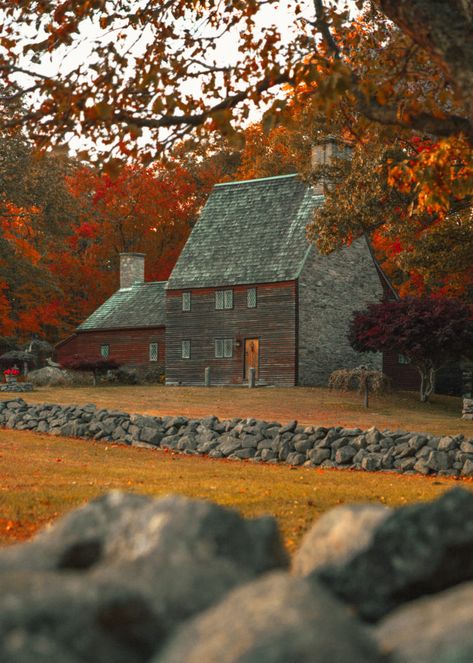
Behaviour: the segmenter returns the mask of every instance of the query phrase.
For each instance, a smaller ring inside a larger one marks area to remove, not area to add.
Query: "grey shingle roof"
[[[165,289],[166,281],[134,284],[131,288],[119,290],[115,293],[86,319],[77,329],[81,331],[100,329],[132,328],[141,327],[152,327],[165,325]]]
[[[323,196],[315,196],[312,189],[294,174],[276,177],[221,184],[215,186],[176,264],[166,287],[170,289],[284,281],[297,278],[308,247],[305,228],[311,217],[312,209],[323,202]]]

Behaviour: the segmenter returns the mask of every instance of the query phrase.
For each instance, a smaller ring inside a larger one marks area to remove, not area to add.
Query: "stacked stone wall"
[[[277,422],[237,418],[221,421],[213,416],[202,419],[191,419],[181,416],[158,417],[99,408],[92,404],[83,405],[29,404],[20,398],[0,402],[0,425],[11,429],[36,431],[53,435],[78,437],[100,441],[122,443],[134,446],[165,449],[190,455],[207,455],[213,458],[226,458],[237,461],[246,460],[253,462],[280,463],[296,466],[349,469],[405,473],[436,474],[444,476],[473,476],[473,439],[467,439],[462,435],[436,436],[425,433],[369,429],[299,425],[296,421],[283,425]]]

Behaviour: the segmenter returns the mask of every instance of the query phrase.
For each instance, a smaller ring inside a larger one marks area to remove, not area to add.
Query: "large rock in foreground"
[[[292,566],[295,573],[303,575],[307,575],[316,569],[322,568],[329,565],[343,565],[371,544],[375,531],[384,520],[391,514],[392,510],[382,505],[370,504],[354,504],[335,507],[321,517],[307,533],[294,557]]]
[[[87,629],[93,634],[94,614],[100,623],[104,611],[113,615],[113,609],[101,608],[104,594],[117,593],[120,597],[117,615],[125,611],[123,628],[118,629],[115,635],[120,638],[126,630],[127,620],[135,617],[126,614],[128,604],[132,613],[137,609],[154,627],[145,629],[148,638],[152,634],[155,649],[161,645],[164,638],[183,621],[217,602],[231,589],[273,569],[286,567],[288,563],[275,520],[269,516],[247,521],[236,512],[208,502],[190,500],[177,495],[158,500],[143,496],[112,492],[67,516],[30,543],[3,550],[0,554],[0,580],[6,581],[11,592],[10,578],[14,573],[23,578],[31,576],[41,589],[39,603],[30,605],[27,599],[29,589],[20,594],[18,600],[23,607],[16,611],[10,627],[36,631],[42,621],[49,625],[47,633],[59,643],[63,642],[61,623],[67,624],[66,630],[73,630],[74,615],[86,611],[91,621]],[[60,592],[55,585],[59,578],[81,578],[79,585]],[[85,659],[97,661],[121,660],[103,656]],[[145,647],[139,632],[136,645],[141,652]],[[0,595],[9,594],[0,581]],[[7,624],[4,628],[4,640],[9,634]],[[72,653],[78,654],[71,640]]]
[[[334,566],[320,570],[319,576],[330,589],[342,599],[356,608],[362,618],[371,621],[376,621],[401,604],[427,594],[432,594],[462,582],[473,580],[473,493],[455,488],[434,502],[410,505],[396,511],[379,525],[375,533],[371,545],[343,566]]]
[[[371,663],[386,660],[343,605],[338,604],[322,586],[308,580],[292,578],[282,574],[273,574],[233,592],[223,601],[186,625],[172,640],[163,653],[154,659],[153,663],[324,663],[330,662]]]
[[[244,519],[237,513],[211,503],[173,496],[159,500],[114,491],[69,514],[30,543],[0,550],[0,663],[273,663],[469,663],[473,658],[473,581],[467,582],[473,576],[473,493],[457,489],[428,504],[419,504],[392,511],[366,504],[340,507],[325,515],[308,534],[293,566],[303,577],[287,572],[287,559],[273,518]],[[378,620],[374,627],[363,620]]]

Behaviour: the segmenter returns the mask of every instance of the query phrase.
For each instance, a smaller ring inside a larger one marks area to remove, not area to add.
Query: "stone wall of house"
[[[382,285],[365,240],[361,238],[350,246],[326,256],[320,255],[315,249],[311,250],[304,264],[299,280],[299,320],[298,341],[299,349],[298,384],[304,385],[326,386],[330,372],[342,368],[351,368],[364,364],[378,370],[382,369],[382,355],[371,353],[359,354],[351,348],[347,339],[347,333],[353,312],[365,308],[368,303],[381,301],[383,294]]]

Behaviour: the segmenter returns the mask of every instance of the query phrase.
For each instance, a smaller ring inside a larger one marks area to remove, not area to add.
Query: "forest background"
[[[308,238],[325,254],[363,236],[368,237],[380,264],[400,295],[424,294],[473,300],[473,253],[471,124],[458,120],[470,112],[450,77],[433,54],[370,3],[355,20],[337,11],[323,14],[322,3],[315,2],[317,26],[323,37],[316,55],[305,55],[292,78],[273,71],[270,80],[281,84],[277,95],[269,101],[261,121],[252,123],[233,114],[234,100],[202,114],[202,120],[167,141],[166,150],[156,149],[153,154],[138,147],[142,130],[139,119],[125,123],[124,133],[108,148],[112,158],[95,160],[87,152],[70,153],[65,140],[55,140],[30,127],[35,126],[21,89],[6,75],[3,79],[0,100],[0,336],[22,342],[36,334],[53,343],[66,336],[118,287],[118,253],[135,250],[146,253],[146,280],[166,280],[215,182],[271,176],[297,172],[308,182],[323,178],[327,183],[325,204],[308,227]],[[351,147],[351,159],[341,156],[329,166],[312,167],[311,148],[333,134]],[[68,93],[68,119],[76,105],[91,129],[103,130],[113,125],[109,106],[100,101],[86,109]],[[43,102],[36,120],[52,115],[58,128],[62,122],[60,94],[50,82],[41,93],[55,95],[53,107]],[[269,31],[259,49],[269,61],[277,36]],[[66,13],[57,16],[56,42],[68,38]],[[159,115],[162,105],[176,104],[176,98],[160,97],[152,107]],[[13,40],[3,36],[0,47],[13,53]]]

